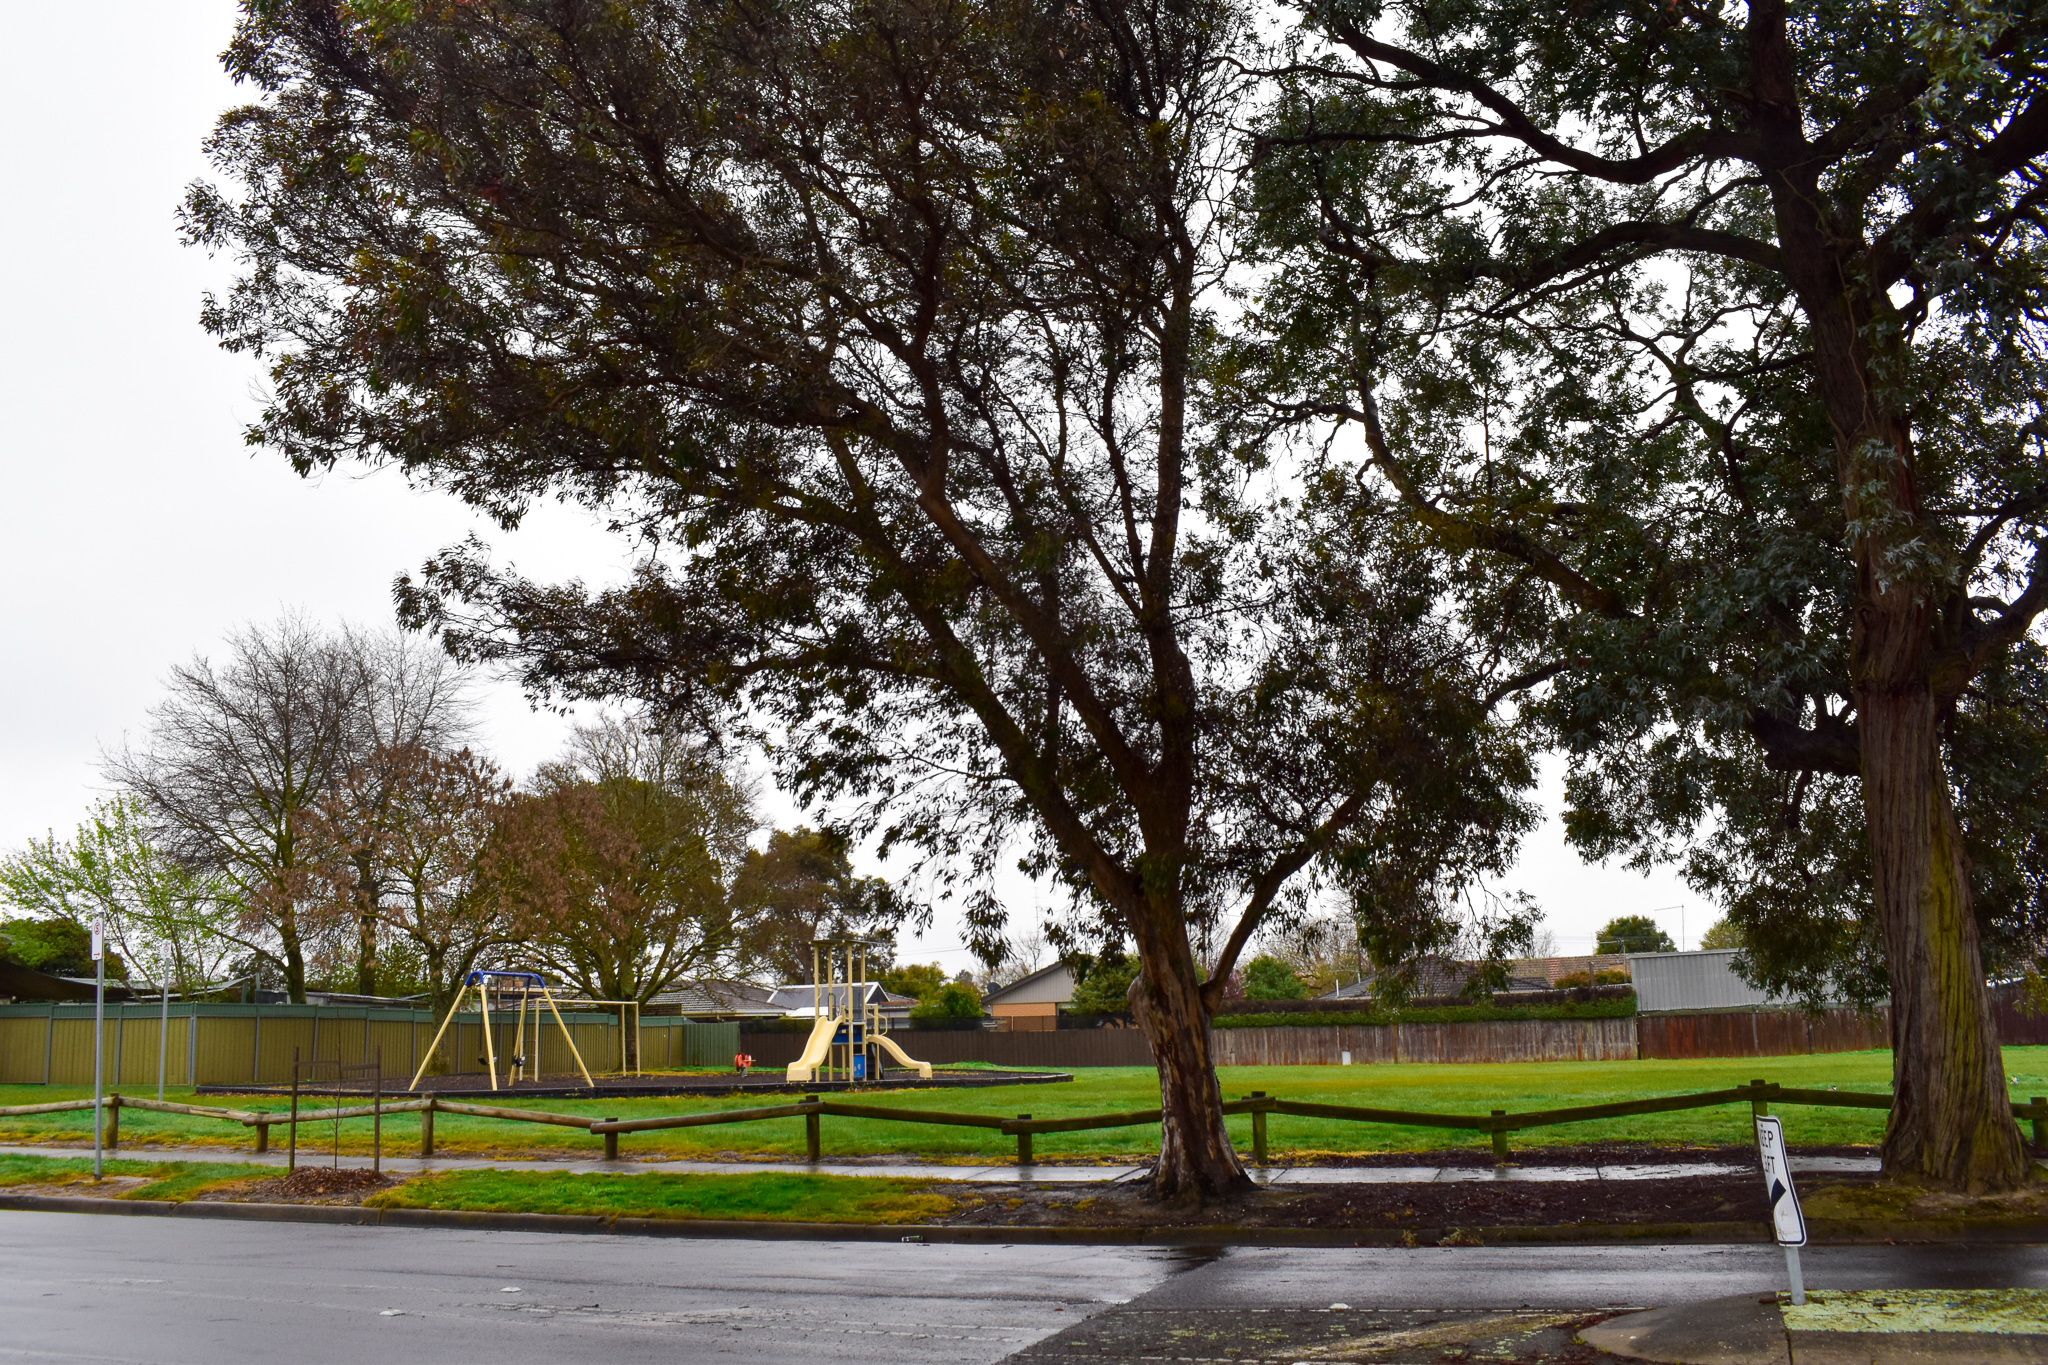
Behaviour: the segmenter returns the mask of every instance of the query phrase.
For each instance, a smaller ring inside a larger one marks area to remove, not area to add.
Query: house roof
[[[1509,978],[1505,991],[1550,990],[1561,976],[1626,968],[1630,959],[1618,954],[1598,954],[1564,957],[1517,959],[1506,962]],[[1419,996],[1445,996],[1458,994],[1473,974],[1476,964],[1429,956],[1418,963],[1412,994]],[[1374,977],[1346,984],[1316,998],[1333,1000],[1366,998],[1374,994]]]
[[[807,983],[778,985],[770,989],[771,1003],[777,1011],[788,1014],[809,1014],[815,1009],[817,988]],[[897,995],[886,991],[877,982],[867,982],[863,1001],[894,1010],[899,1007],[906,1010],[919,1002],[913,997]],[[841,984],[829,987],[834,1007],[842,1007],[846,996],[847,986]]]
[[[96,982],[91,978],[73,978],[46,973],[11,962],[0,961],[0,995],[20,1000],[45,1001],[93,1001],[96,993]],[[105,983],[107,1000],[135,998],[135,991],[124,983],[110,979]]]
[[[1050,966],[1037,970],[1018,980],[991,992],[984,999],[984,1006],[1001,1001],[1014,993],[1020,993],[1044,983],[1059,973],[1065,972],[1068,976],[1068,999],[1073,985],[1071,970],[1064,961],[1056,961]]]
[[[772,1016],[782,1014],[784,1009],[773,1001],[771,989],[742,982],[710,980],[683,981],[650,999],[649,1005],[675,1009],[682,1014],[720,1013],[724,1014]]]

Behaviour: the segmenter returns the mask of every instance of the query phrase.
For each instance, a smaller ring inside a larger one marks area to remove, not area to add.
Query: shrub
[[[1243,974],[1243,997],[1252,1000],[1302,1000],[1308,997],[1307,988],[1292,968],[1287,963],[1268,955],[1260,955],[1246,964]]]
[[[961,1020],[979,1020],[982,1012],[979,993],[970,982],[952,981],[944,984],[934,993],[924,998],[910,1012],[911,1022],[921,1025],[931,1022]]]
[[[90,953],[91,934],[85,926],[72,920],[55,917],[39,919],[11,919],[0,921],[0,958],[36,970],[67,976],[92,976],[95,969]],[[127,967],[109,947],[106,968],[109,979],[126,979]]]
[[[1127,954],[1108,954],[1095,961],[1077,987],[1068,1007],[1071,1013],[1083,1015],[1112,1015],[1129,1013],[1128,991],[1139,970],[1137,957]]]
[[[1654,921],[1647,916],[1633,915],[1614,918],[1598,931],[1595,952],[1600,953],[1646,953],[1675,951],[1676,946]]]

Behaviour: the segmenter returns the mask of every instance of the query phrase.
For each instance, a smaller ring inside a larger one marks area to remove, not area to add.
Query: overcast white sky
[[[215,647],[230,628],[293,608],[330,623],[390,624],[392,577],[474,529],[535,576],[604,581],[625,563],[619,547],[581,513],[550,507],[508,538],[445,497],[414,493],[390,475],[297,479],[281,458],[243,446],[240,432],[261,404],[256,366],[220,352],[196,324],[200,293],[227,280],[227,264],[178,245],[173,217],[183,186],[206,170],[199,146],[216,115],[237,99],[216,58],[230,33],[235,8],[224,0],[115,0],[90,9],[43,4],[13,8],[0,60],[0,183],[9,189],[0,227],[0,414],[0,658],[0,850],[52,827],[67,834],[99,791],[98,754],[141,729],[169,664]],[[1582,865],[1550,823],[1529,844],[1507,886],[1535,893],[1564,952],[1589,951],[1593,929],[1614,914],[1652,912],[1673,936],[1694,941],[1713,915],[1674,878]],[[513,772],[524,772],[559,748],[568,720],[534,712],[509,684],[484,687],[484,746]],[[942,922],[906,952],[955,968],[970,965],[953,925]],[[769,793],[770,814],[786,825],[799,817],[786,800]]]

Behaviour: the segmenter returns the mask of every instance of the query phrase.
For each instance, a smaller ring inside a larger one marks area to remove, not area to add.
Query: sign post
[[[103,1032],[105,968],[104,935],[102,921],[96,916],[91,925],[91,954],[95,964],[96,989],[93,1076],[94,1098],[94,1162],[93,1171],[95,1183],[103,1178],[103,1150],[104,1118],[102,1092]]]
[[[1793,1185],[1781,1119],[1763,1114],[1754,1119],[1763,1178],[1770,1203],[1774,1235],[1785,1253],[1792,1305],[1803,1306],[1806,1302],[1798,1249],[1807,1242],[1806,1226]]]
[[[168,1013],[168,985],[169,963],[168,954],[160,953],[159,968],[161,1005],[160,1010],[158,1100],[163,1103],[165,1092],[165,1076],[167,1065]]]

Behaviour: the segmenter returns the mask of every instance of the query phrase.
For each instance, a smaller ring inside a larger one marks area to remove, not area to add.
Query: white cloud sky
[[[0,849],[52,828],[68,833],[99,791],[98,754],[141,730],[169,664],[215,648],[229,629],[294,608],[331,623],[390,624],[392,577],[474,529],[537,577],[607,580],[625,563],[621,547],[576,509],[541,508],[517,534],[506,537],[449,498],[412,492],[391,474],[299,480],[279,456],[245,447],[240,434],[261,404],[258,367],[220,351],[196,324],[201,291],[226,283],[229,265],[178,244],[173,216],[184,185],[207,170],[199,148],[216,115],[238,98],[216,61],[235,17],[228,0],[118,1],[90,9],[40,4],[13,10],[0,62],[0,180],[10,191],[0,226],[0,461],[0,642]],[[1554,820],[1532,839],[1508,885],[1535,892],[1564,951],[1589,951],[1593,928],[1613,915],[1686,903],[1685,934],[1694,941],[1713,916],[1674,878],[1585,866],[1564,846]],[[531,710],[513,686],[497,682],[484,688],[484,744],[510,771],[524,772],[559,748],[568,720]],[[942,920],[909,953],[967,967],[956,926]],[[770,815],[785,825],[799,818],[787,800],[764,790]],[[1656,916],[1676,938],[1681,918],[1675,909]]]

